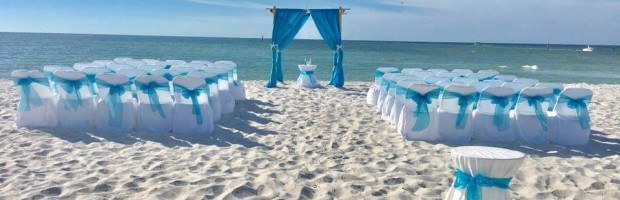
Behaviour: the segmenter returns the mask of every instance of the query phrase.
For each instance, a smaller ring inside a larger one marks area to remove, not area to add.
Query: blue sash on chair
[[[106,102],[108,107],[109,113],[108,118],[108,125],[112,127],[122,127],[123,121],[123,109],[122,95],[127,91],[131,91],[129,83],[120,84],[118,85],[108,83],[104,81],[98,80],[96,82],[98,87],[103,88],[107,88],[109,89],[108,93],[106,97]]]
[[[183,86],[176,84],[174,84],[174,88],[175,92],[179,93],[184,97],[182,98],[191,99],[192,103],[192,114],[196,116],[196,120],[197,124],[202,125],[203,123],[203,119],[201,113],[200,106],[198,101],[198,97],[201,95],[207,95],[209,90],[208,89],[205,85],[196,88],[191,90]]]
[[[579,119],[580,127],[585,130],[586,129],[590,129],[590,119],[588,110],[587,106],[592,97],[591,95],[587,96],[577,99],[573,99],[564,95],[561,95],[558,100],[557,103],[567,103],[567,107],[576,111],[578,119]]]
[[[405,99],[410,99],[416,103],[416,107],[413,113],[416,120],[412,130],[418,132],[424,130],[429,127],[430,121],[430,114],[428,106],[431,104],[433,99],[437,99],[439,95],[440,91],[439,89],[435,89],[430,91],[423,95],[417,92],[409,89],[405,95]]]
[[[547,126],[548,122],[546,117],[545,112],[542,108],[541,103],[545,102],[549,102],[553,95],[551,92],[550,94],[546,95],[541,95],[529,96],[521,94],[518,99],[519,102],[527,102],[528,106],[533,107],[535,111],[536,116],[538,119],[543,130],[546,131],[548,127]]]
[[[476,95],[478,93],[474,93],[467,95],[463,95],[459,93],[450,91],[444,91],[442,97],[444,99],[458,99],[458,103],[459,109],[456,120],[455,128],[458,129],[464,129],[465,127],[467,117],[466,116],[467,107],[475,101]]]
[[[504,111],[507,106],[510,106],[511,99],[513,98],[511,94],[511,96],[496,96],[489,93],[485,93],[483,92],[480,96],[480,101],[485,100],[490,100],[491,104],[495,104],[495,108],[493,118],[493,124],[497,127],[499,131],[503,131],[508,129],[510,126],[510,120],[504,116]]]
[[[28,111],[31,109],[31,105],[37,107],[43,105],[42,99],[35,89],[30,84],[35,83],[40,84],[45,86],[49,86],[49,81],[45,78],[39,78],[26,77],[22,78],[14,78],[14,85],[21,87],[22,90],[17,108],[18,111]]]
[[[164,112],[160,102],[159,101],[159,97],[157,93],[158,90],[163,91],[170,91],[168,82],[163,83],[159,83],[155,81],[152,81],[147,84],[146,84],[139,82],[135,82],[137,90],[143,93],[148,95],[149,100],[151,109],[154,112],[158,112],[161,118],[166,118],[165,112]]]
[[[65,99],[65,103],[64,108],[69,111],[76,112],[78,108],[79,107],[83,106],[83,101],[81,97],[81,93],[80,90],[83,86],[87,86],[88,88],[88,82],[86,78],[81,79],[77,80],[72,80],[66,79],[59,77],[54,77],[54,81],[55,80],[57,85],[59,85],[62,89],[66,91],[67,95],[67,99]],[[73,96],[76,98],[71,98]]]

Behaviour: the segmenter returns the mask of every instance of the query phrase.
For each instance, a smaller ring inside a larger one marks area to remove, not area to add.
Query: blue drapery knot
[[[477,174],[473,176],[465,172],[458,168],[455,174],[455,180],[453,186],[456,189],[461,190],[465,190],[466,198],[468,200],[481,200],[481,187],[494,187],[502,189],[509,189],[509,184],[512,178],[492,178]]]
[[[65,79],[58,77],[54,77],[54,79],[57,83],[59,85],[66,91],[68,97],[65,101],[65,106],[64,104],[65,109],[74,112],[76,112],[78,108],[79,107],[83,106],[83,102],[82,102],[80,90],[84,85],[88,85],[88,82],[86,78],[77,80],[73,80]],[[70,96],[74,96],[76,98],[69,98]]]
[[[583,129],[590,129],[590,120],[589,113],[587,107],[588,102],[591,100],[592,96],[588,96],[577,99],[573,99],[566,96],[562,96],[558,99],[558,103],[562,103],[566,102],[567,103],[567,107],[576,111],[579,120],[580,126]]]
[[[159,83],[155,81],[152,81],[147,84],[146,84],[139,82],[135,83],[138,90],[148,95],[148,96],[150,103],[151,110],[154,112],[158,112],[161,118],[166,118],[166,116],[164,112],[160,102],[159,101],[159,97],[157,93],[157,90],[165,91],[169,91],[169,86],[167,82],[165,83]]]
[[[545,112],[542,108],[541,103],[547,101],[551,98],[553,94],[548,94],[550,95],[543,95],[529,96],[521,95],[519,96],[520,102],[524,102],[523,101],[527,102],[528,106],[533,107],[536,115],[538,119],[543,130],[546,131],[547,129],[547,124],[548,122],[546,116],[544,112]]]
[[[343,45],[339,44],[340,45],[336,45],[336,50],[332,51],[334,54],[337,54],[342,51]]]
[[[457,105],[458,103],[459,109],[456,120],[455,127],[457,129],[464,129],[465,127],[466,122],[467,118],[466,115],[467,107],[475,101],[476,95],[478,93],[467,94],[469,95],[463,95],[459,93],[450,91],[444,91],[442,97],[443,99],[457,98],[458,100]]]
[[[120,84],[112,84],[102,81],[98,80],[97,83],[98,87],[105,88],[109,89],[108,93],[106,97],[106,102],[109,109],[109,116],[108,125],[112,127],[122,127],[123,117],[123,107],[122,96],[126,91],[130,90],[128,83]]]
[[[429,126],[430,122],[430,114],[428,106],[431,104],[433,99],[437,99],[439,95],[439,89],[435,89],[424,94],[421,94],[416,91],[411,90],[407,90],[405,95],[405,99],[410,99],[416,103],[416,107],[413,113],[416,121],[411,131],[416,131],[416,132],[424,130]]]
[[[174,90],[176,91],[180,91],[181,95],[185,98],[187,99],[191,99],[192,103],[192,114],[196,116],[196,120],[197,124],[201,125],[203,124],[203,120],[198,99],[199,96],[208,93],[208,89],[204,86],[199,87],[192,89],[191,90],[185,87],[179,85],[175,85]]]
[[[311,14],[311,10],[309,9],[305,9],[306,13],[306,15],[307,15]]]
[[[31,109],[31,105],[35,107],[41,106],[43,103],[41,98],[39,94],[33,89],[31,83],[35,83],[47,86],[50,84],[46,78],[39,78],[25,77],[23,78],[16,78],[14,81],[15,85],[20,86],[22,90],[17,108],[18,111],[28,111]]]
[[[550,104],[548,108],[548,111],[552,111],[557,102],[561,92],[562,92],[562,89],[558,88],[553,88],[553,96],[550,101]]]
[[[504,111],[507,106],[510,105],[510,102],[513,97],[511,96],[495,96],[491,94],[487,93],[482,93],[480,97],[480,100],[488,99],[492,102],[490,103],[495,105],[495,108],[493,117],[493,121],[494,125],[498,127],[498,130],[503,131],[509,128],[509,124],[510,124],[508,119],[504,117]]]

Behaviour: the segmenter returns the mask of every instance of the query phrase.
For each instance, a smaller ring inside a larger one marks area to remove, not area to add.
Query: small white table
[[[322,87],[318,81],[317,82],[316,76],[314,73],[317,67],[316,65],[298,65],[299,71],[300,69],[300,74],[298,78],[297,83],[298,87],[303,88],[312,88],[310,89]]]
[[[511,179],[517,172],[524,160],[525,154],[520,152],[501,148],[480,146],[463,146],[457,147],[451,149],[453,163],[457,170],[453,184],[448,194],[446,199],[466,199],[470,195],[474,195],[483,200],[488,199],[500,200],[503,199],[510,199],[509,188],[508,186]]]

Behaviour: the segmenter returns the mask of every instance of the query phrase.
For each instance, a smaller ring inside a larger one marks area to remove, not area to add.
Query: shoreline
[[[238,101],[234,113],[224,116],[218,123],[213,137],[168,134],[162,135],[135,132],[127,133],[98,133],[94,131],[15,129],[13,123],[17,98],[12,82],[4,79],[0,81],[0,88],[7,92],[0,95],[0,157],[0,199],[43,197],[75,198],[79,197],[122,198],[199,198],[220,199],[249,197],[274,198],[311,198],[315,199],[334,198],[443,198],[453,179],[454,169],[450,156],[450,147],[459,145],[405,140],[365,103],[366,91],[372,82],[345,82],[346,89],[327,88],[319,90],[297,89],[292,81],[277,89],[264,89],[264,81],[244,81],[248,100]],[[580,147],[548,145],[495,144],[473,142],[467,145],[495,146],[521,151],[528,155],[519,171],[511,182],[511,197],[517,199],[589,198],[598,199],[620,199],[620,115],[620,105],[615,103],[620,97],[620,84],[587,84],[579,83],[565,86],[591,88],[595,95],[589,106],[592,123],[592,133],[590,144]],[[319,81],[325,86],[327,81]]]

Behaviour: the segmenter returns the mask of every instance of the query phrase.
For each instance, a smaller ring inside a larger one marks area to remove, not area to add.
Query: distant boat
[[[582,51],[587,52],[592,52],[593,50],[593,48],[589,45],[588,44],[587,48],[582,49]]]

